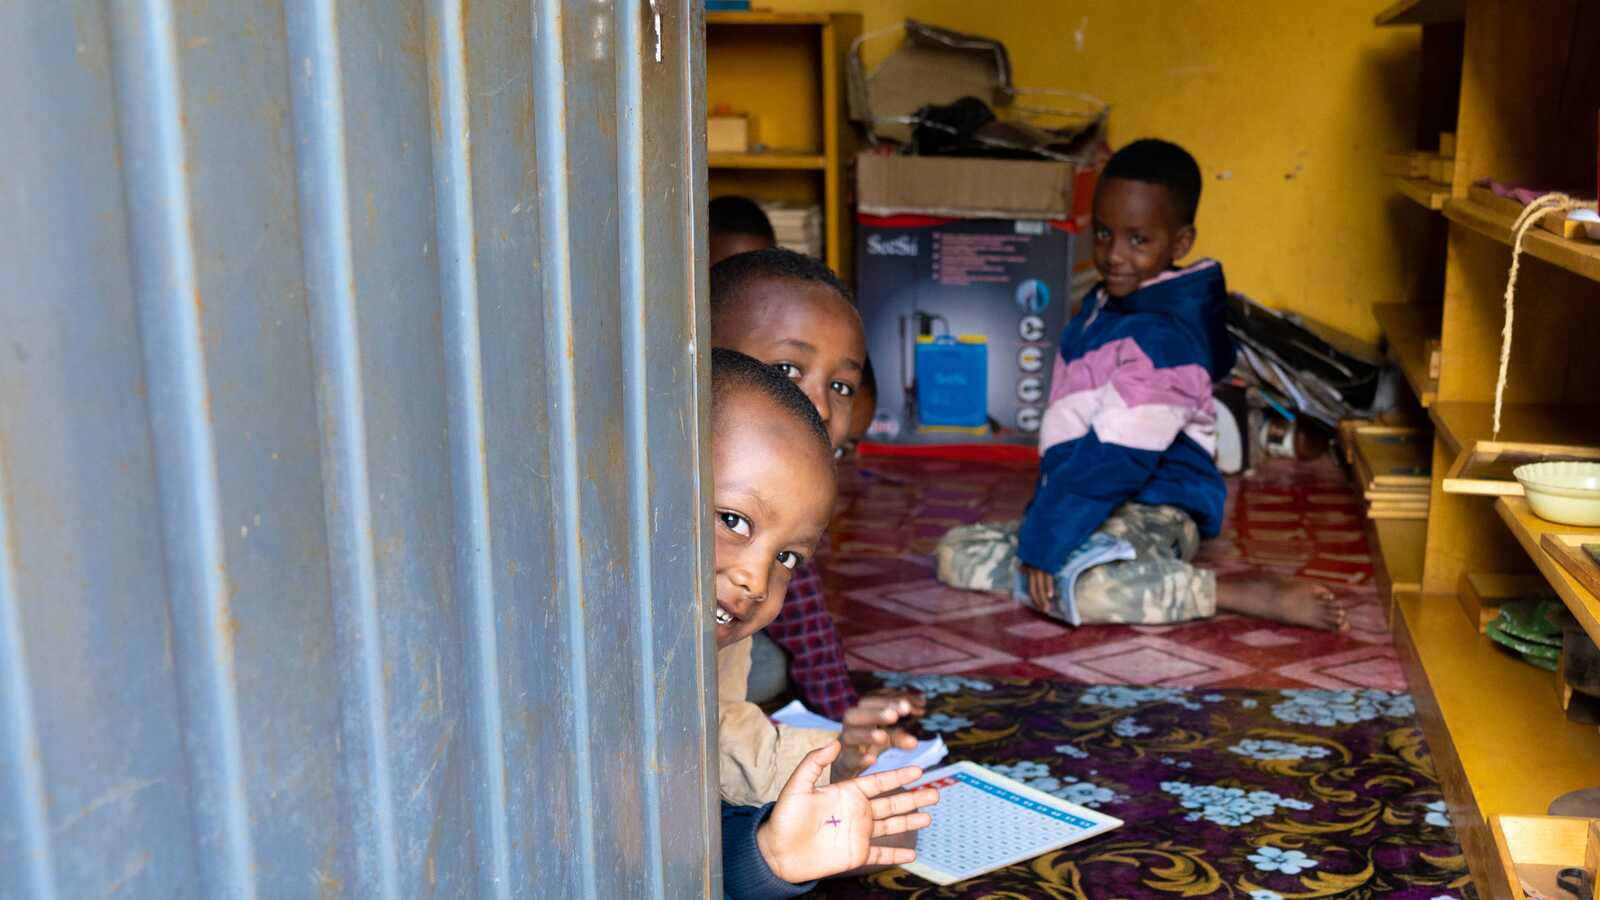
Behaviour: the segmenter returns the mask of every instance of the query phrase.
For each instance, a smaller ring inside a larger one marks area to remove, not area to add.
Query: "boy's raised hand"
[[[844,714],[839,741],[844,747],[832,764],[831,780],[840,781],[854,777],[875,763],[880,753],[892,746],[911,751],[917,746],[917,738],[896,724],[915,714],[920,705],[904,694],[868,694]]]
[[[790,883],[803,883],[868,866],[902,865],[916,860],[914,849],[873,845],[871,840],[926,827],[932,817],[915,811],[938,802],[938,790],[928,787],[884,797],[877,796],[900,788],[920,778],[923,771],[913,766],[832,783],[819,789],[816,784],[823,771],[839,754],[842,746],[836,742],[808,753],[789,779],[768,816],[757,831],[757,845],[774,874]]]

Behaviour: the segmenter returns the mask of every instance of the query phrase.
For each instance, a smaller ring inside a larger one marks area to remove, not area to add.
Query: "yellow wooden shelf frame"
[[[1590,536],[1600,543],[1600,528],[1586,528],[1553,523],[1537,517],[1524,497],[1501,497],[1495,503],[1496,510],[1538,569],[1593,640],[1600,643],[1600,599],[1582,585],[1545,551],[1541,544],[1545,534]],[[1597,757],[1597,772],[1600,772],[1600,757]]]
[[[705,14],[706,26],[749,26],[826,25],[830,23],[830,13],[783,13],[767,11],[710,11]]]
[[[1438,339],[1443,308],[1435,305],[1416,303],[1381,303],[1373,305],[1373,312],[1389,345],[1389,355],[1398,364],[1413,392],[1423,407],[1429,407],[1436,401],[1438,393],[1438,379],[1430,377],[1428,341]]]
[[[827,157],[821,154],[785,151],[768,151],[738,153],[720,152],[707,154],[707,164],[709,169],[725,169],[803,171],[824,171],[827,166]]]
[[[1502,415],[1501,441],[1566,445],[1600,445],[1600,406],[1576,406],[1549,404],[1524,404],[1506,403]],[[1438,436],[1453,456],[1471,444],[1492,438],[1493,403],[1487,402],[1438,401],[1428,410]]]
[[[1540,228],[1528,230],[1523,242],[1524,253],[1590,280],[1600,281],[1600,243],[1565,239]],[[1475,232],[1505,244],[1511,245],[1513,217],[1462,198],[1451,198],[1445,202],[1443,209],[1446,218]]]
[[[855,157],[855,133],[848,120],[845,77],[851,43],[861,34],[862,17],[853,13],[707,12],[706,16],[707,105],[723,104],[754,116],[767,142],[778,149],[755,153],[707,153],[707,165],[710,194],[739,193],[763,202],[821,206],[824,256],[828,265],[849,282],[855,234],[846,176]]]
[[[1520,865],[1567,867],[1583,867],[1588,857],[1591,825],[1600,820],[1574,817],[1534,816],[1495,816],[1492,823],[1494,837],[1503,868],[1510,872]],[[1513,900],[1528,900],[1518,878],[1508,879],[1509,897]]]
[[[1486,881],[1505,882],[1489,823],[1495,815],[1542,815],[1550,798],[1592,785],[1600,755],[1600,734],[1594,727],[1568,722],[1557,700],[1553,675],[1524,663],[1477,633],[1451,596],[1398,595],[1394,640],[1449,807],[1451,817],[1481,890]]]
[[[1375,16],[1374,23],[1379,26],[1425,25],[1463,22],[1465,18],[1465,0],[1398,0]]]
[[[1399,194],[1432,211],[1440,211],[1451,193],[1451,185],[1438,183],[1424,178],[1408,178],[1397,176],[1391,176],[1391,180]]]

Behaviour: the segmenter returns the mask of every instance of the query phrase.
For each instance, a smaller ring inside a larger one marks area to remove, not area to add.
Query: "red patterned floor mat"
[[[1173,626],[1065,626],[1001,597],[946,589],[934,579],[932,552],[939,537],[953,525],[1018,516],[1030,495],[1035,473],[1032,465],[870,458],[842,468],[840,510],[821,562],[830,607],[839,622],[853,669],[1053,678],[1092,683],[1180,686],[1405,690],[1406,686],[1391,645],[1362,525],[1359,499],[1334,463],[1267,462],[1249,477],[1229,479],[1229,515],[1223,535],[1203,547],[1200,561],[1223,574],[1270,570],[1322,582],[1350,605],[1351,631],[1335,635],[1228,614],[1207,621]]]

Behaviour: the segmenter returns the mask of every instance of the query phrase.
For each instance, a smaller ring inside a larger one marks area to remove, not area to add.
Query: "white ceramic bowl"
[[[1527,501],[1537,516],[1556,523],[1579,526],[1600,526],[1600,462],[1544,462],[1521,466],[1514,470],[1515,477],[1523,485]]]
[[[1591,240],[1600,241],[1600,213],[1594,210],[1583,209],[1569,213],[1569,218],[1581,222],[1587,236]]]

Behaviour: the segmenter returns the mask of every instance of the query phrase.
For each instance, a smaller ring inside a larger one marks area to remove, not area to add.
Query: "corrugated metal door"
[[[687,0],[604,2],[247,0],[0,3],[0,480],[0,897],[681,897],[717,892],[707,697],[714,666],[703,602],[702,426],[698,242],[701,20]]]

